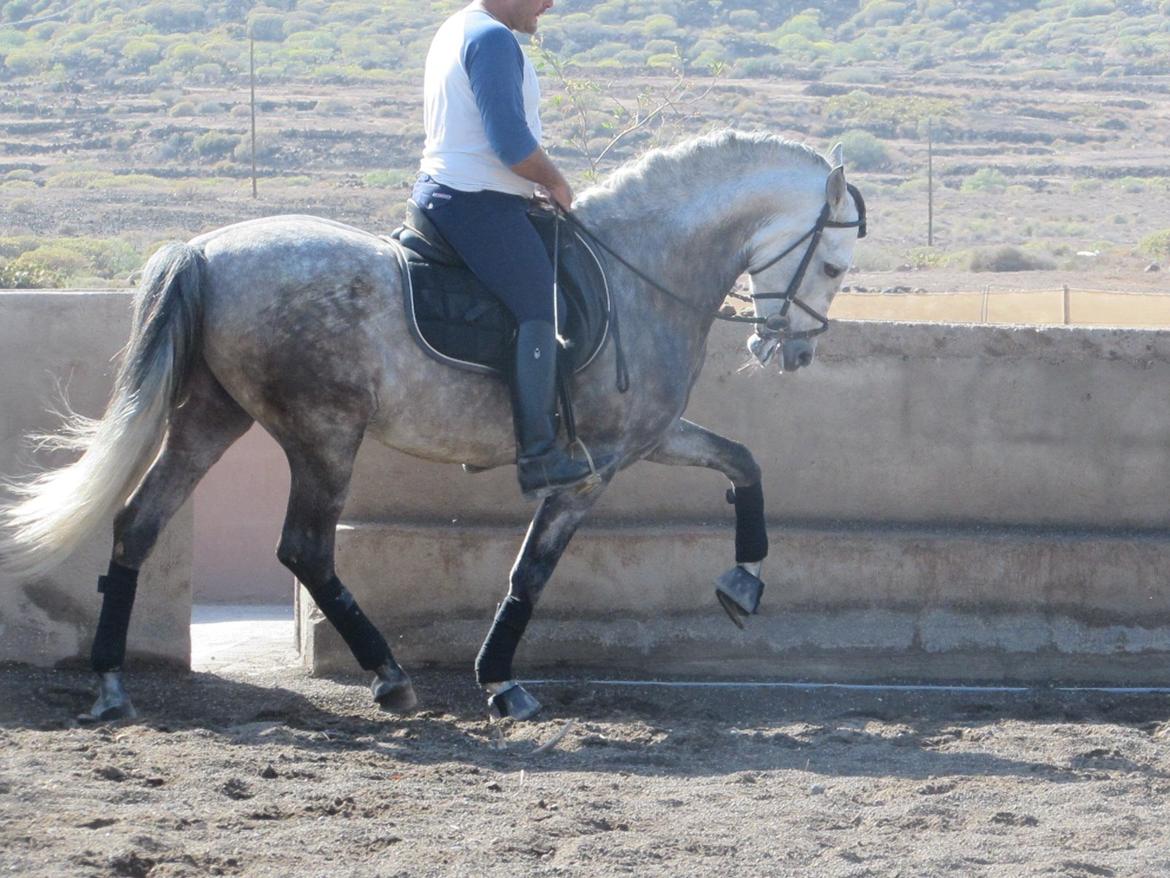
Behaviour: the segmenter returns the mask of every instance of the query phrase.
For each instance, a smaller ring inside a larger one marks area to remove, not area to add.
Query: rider
[[[562,209],[568,210],[574,197],[569,184],[540,146],[539,88],[535,71],[512,32],[536,33],[539,16],[554,5],[552,0],[477,0],[450,17],[438,30],[426,58],[424,88],[426,143],[412,199],[491,292],[502,301],[517,320],[512,401],[517,450],[517,474],[522,491],[529,496],[582,481],[592,472],[587,462],[575,460],[556,444],[556,395],[557,334],[552,265],[540,238],[527,216],[528,203],[540,189]]]

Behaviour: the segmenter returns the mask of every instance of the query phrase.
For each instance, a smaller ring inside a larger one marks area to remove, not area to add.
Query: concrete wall
[[[108,398],[113,376],[111,359],[128,337],[130,297],[122,293],[42,292],[34,293],[0,292],[0,475],[12,477],[53,462],[52,457],[33,454],[24,438],[31,431],[50,431],[58,421],[47,410],[59,382],[74,408],[82,414],[99,417]],[[0,661],[19,661],[45,665],[86,660],[100,606],[95,580],[106,570],[110,554],[110,528],[108,523],[61,568],[33,582],[0,577]],[[189,631],[192,509],[189,503],[176,516],[141,578],[137,608],[129,633],[130,658],[187,665],[190,653]]]
[[[813,369],[790,376],[740,369],[744,330],[718,325],[689,416],[750,444],[763,466],[773,547],[762,614],[741,634],[724,618],[712,595],[713,579],[733,561],[732,518],[721,475],[641,463],[619,476],[561,562],[520,655],[524,672],[559,662],[644,673],[713,673],[815,678],[1065,679],[1164,683],[1170,648],[1170,503],[1170,332],[842,323],[826,336]],[[338,542],[340,572],[407,662],[470,663],[505,584],[531,508],[518,497],[511,468],[475,476],[372,446],[363,447]],[[43,404],[59,378],[82,413],[100,414],[112,379],[109,359],[126,338],[129,300],[124,293],[2,293],[0,308],[0,475],[22,473],[32,458],[19,439],[30,430],[54,427]],[[271,561],[285,498],[284,463],[270,439],[255,433],[232,450],[201,488],[195,502],[201,564],[212,599],[287,600],[289,577]],[[94,584],[108,557],[108,532],[98,534],[65,568],[36,583],[0,581],[0,659],[55,663],[85,654],[99,606]],[[131,634],[132,652],[179,662],[187,660],[193,524],[190,504],[173,523],[147,572]],[[303,611],[298,625],[307,663],[318,671],[353,668],[352,660],[315,613]]]
[[[762,614],[744,634],[731,627],[712,597],[713,578],[732,563],[732,518],[719,474],[640,463],[618,477],[568,551],[550,586],[520,654],[527,668],[563,662],[645,673],[749,673],[773,677],[1049,679],[1162,682],[1170,644],[1170,593],[1163,574],[1170,557],[1170,405],[1170,332],[856,324],[836,324],[812,369],[787,377],[761,371],[737,372],[744,361],[742,328],[717,326],[689,416],[750,444],[763,466],[773,547]],[[422,463],[372,445],[363,449],[338,543],[340,572],[407,661],[469,664],[500,596],[529,511],[516,492],[511,469],[469,477],[453,467]],[[313,613],[302,613],[302,639],[309,661],[319,670],[353,667],[344,647]]]
[[[196,488],[193,499],[195,511],[192,586],[195,603],[292,603],[295,583],[292,574],[277,561],[275,554],[287,503],[290,477],[285,456],[273,439],[260,427],[255,426],[230,448]]]

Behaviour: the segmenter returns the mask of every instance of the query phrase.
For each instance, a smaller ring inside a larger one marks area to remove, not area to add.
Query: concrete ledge
[[[733,562],[731,527],[669,526],[590,527],[579,532],[549,585],[518,657],[524,673],[564,664],[646,674],[754,675],[775,679],[877,681],[896,680],[1069,681],[1135,684],[1170,683],[1170,593],[1163,587],[1170,558],[1170,534],[1053,533],[1031,530],[793,527],[772,523],[773,551],[763,576],[768,583],[760,616],[742,633],[725,618],[713,595],[713,579]],[[523,536],[522,528],[367,523],[344,525],[338,532],[339,571],[404,662],[470,666],[506,584],[508,571]],[[315,611],[298,613],[302,654],[314,672],[353,671],[354,661],[331,627]]]

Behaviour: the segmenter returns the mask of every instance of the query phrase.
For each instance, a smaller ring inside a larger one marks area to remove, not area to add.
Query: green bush
[[[416,172],[412,170],[380,170],[363,174],[362,181],[365,186],[373,188],[400,188],[409,183],[415,178]]]
[[[278,151],[277,142],[267,135],[262,134],[257,136],[256,149],[256,157],[258,161],[268,161],[274,158]],[[252,155],[251,137],[242,137],[232,151],[232,157],[235,161],[243,163],[250,163]]]
[[[759,13],[753,10],[745,9],[731,11],[728,15],[728,22],[734,27],[739,30],[754,31],[760,26],[761,21]]]
[[[959,190],[965,192],[1001,192],[1007,187],[1007,178],[1003,173],[993,168],[982,168],[963,180]]]
[[[1072,18],[1108,15],[1115,11],[1115,6],[1112,0],[1073,0],[1068,5],[1068,17]]]
[[[968,270],[975,272],[1001,272],[1047,270],[1055,269],[1055,263],[1047,257],[1025,251],[1012,246],[1003,245],[994,247],[981,248],[972,252]]]
[[[237,147],[241,140],[239,136],[231,135],[218,132],[207,132],[196,137],[192,143],[192,147],[198,155],[208,158],[216,158],[228,155]]]
[[[953,101],[935,98],[925,98],[905,95],[893,96],[876,95],[863,90],[853,90],[846,94],[829,97],[825,103],[825,117],[840,130],[854,128],[865,129],[882,136],[893,136],[901,132],[917,132],[919,125],[927,119],[945,119],[957,114],[957,108]]]
[[[24,76],[39,73],[47,69],[52,64],[52,59],[46,48],[40,45],[35,45],[12,50],[4,55],[4,66],[13,76]]]
[[[869,132],[860,130],[851,130],[840,135],[840,141],[843,146],[846,166],[851,169],[866,170],[875,170],[886,166],[890,160],[885,146],[879,139]]]
[[[10,261],[0,260],[0,289],[48,289],[60,287],[62,283],[62,278],[48,269],[43,265],[33,264],[25,260],[18,259]]]
[[[285,35],[284,28],[284,19],[282,15],[262,12],[254,12],[248,19],[248,32],[251,37],[258,41],[279,42],[283,41]]]
[[[153,4],[147,7],[139,14],[160,33],[175,33],[197,31],[206,25],[206,14],[199,4],[187,2],[168,2]]]
[[[124,67],[130,71],[139,72],[146,71],[162,57],[162,47],[156,42],[140,39],[130,39],[122,46],[121,53],[124,60]]]
[[[1139,251],[1158,259],[1170,259],[1170,229],[1163,229],[1144,237],[1139,244]]]

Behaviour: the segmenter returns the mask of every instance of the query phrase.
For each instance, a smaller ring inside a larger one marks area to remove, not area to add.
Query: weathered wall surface
[[[128,337],[130,297],[125,293],[0,292],[0,475],[11,478],[52,462],[50,456],[34,455],[23,437],[32,432],[53,430],[59,421],[45,407],[53,403],[56,384],[64,388],[74,409],[87,416],[101,415],[114,377],[111,359]],[[100,597],[95,590],[98,575],[105,573],[110,553],[110,528],[108,523],[61,568],[33,582],[0,577],[0,661],[18,661],[43,665],[86,660],[100,608]],[[190,656],[191,506],[187,503],[164,534],[154,557],[142,573],[136,610],[129,633],[130,658],[187,664]]]
[[[574,542],[549,586],[520,656],[523,670],[564,662],[647,673],[711,673],[830,678],[1065,679],[1164,683],[1170,648],[1170,427],[1170,332],[842,323],[825,338],[814,368],[791,376],[740,369],[744,330],[719,325],[688,415],[751,445],[764,468],[772,546],[762,613],[742,634],[725,619],[712,596],[713,579],[733,562],[732,516],[720,474],[641,463],[619,476]],[[531,508],[519,498],[511,468],[474,476],[368,445],[362,452],[338,542],[340,571],[406,662],[470,663],[505,584]],[[99,415],[109,391],[112,356],[127,335],[129,300],[124,293],[2,293],[0,302],[0,475],[22,474],[33,458],[20,437],[55,425],[43,404],[59,378],[79,411]],[[258,583],[270,576],[271,600],[287,599],[287,577],[270,561],[284,499],[283,464],[270,440],[250,436],[212,473],[201,498],[205,563],[223,598],[270,596]],[[85,656],[99,605],[94,583],[108,556],[108,529],[51,576],[35,583],[0,580],[0,659],[54,663]],[[132,651],[175,661],[187,660],[193,514],[187,507],[172,525],[145,576],[131,633]],[[353,669],[352,660],[314,613],[299,614],[306,661],[317,670]]]
[[[781,377],[772,369],[737,372],[747,359],[742,328],[717,323],[710,340],[708,361],[688,407],[687,417],[750,445],[764,469],[769,518],[779,521],[918,523],[1170,529],[1170,401],[1165,390],[1170,373],[1170,332],[838,322],[822,340],[814,367]],[[346,514],[347,520],[420,519],[475,521],[527,520],[529,508],[519,497],[510,471],[463,477],[457,468],[417,462],[368,443],[360,457]],[[648,520],[721,521],[727,518],[720,475],[641,463],[619,477],[595,509],[591,521]]]
[[[732,563],[732,516],[720,474],[640,463],[618,477],[574,541],[553,578],[520,654],[529,668],[566,661],[651,673],[704,672],[828,678],[1043,679],[1162,682],[1170,645],[1170,594],[1163,572],[1170,561],[1170,332],[856,324],[835,325],[812,368],[790,376],[739,369],[745,360],[741,328],[718,326],[688,416],[749,444],[764,468],[772,548],[762,614],[741,634],[724,618],[712,595],[713,578]],[[473,476],[370,445],[363,449],[338,544],[340,572],[407,661],[470,663],[505,584],[530,508],[519,499],[510,469]],[[353,666],[333,632],[302,613],[302,638],[310,660],[319,670]]]

